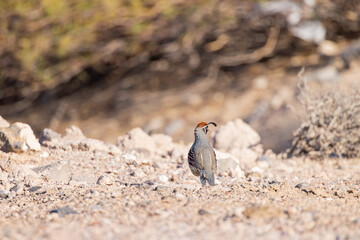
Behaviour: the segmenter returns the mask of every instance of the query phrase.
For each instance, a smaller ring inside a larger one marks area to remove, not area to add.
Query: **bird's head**
[[[212,126],[213,124],[216,128],[217,124],[213,122],[206,123],[204,122],[200,122],[199,125],[198,123],[195,129],[195,131],[198,129],[202,129],[205,133],[205,135],[208,131],[208,125],[212,124]]]

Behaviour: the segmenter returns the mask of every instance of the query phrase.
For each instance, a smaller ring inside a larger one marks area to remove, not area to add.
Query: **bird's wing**
[[[212,154],[213,152],[212,157],[212,165],[211,169],[215,171],[216,173],[217,169],[217,160],[216,155],[214,150],[212,150]]]
[[[203,163],[201,154],[197,154],[192,147],[189,151],[188,156],[188,161],[190,166],[200,169],[203,169]]]
[[[210,170],[216,170],[216,157],[212,148],[206,148],[200,153],[199,154],[199,164],[201,165],[201,169]]]
[[[203,153],[198,151],[196,151],[195,154],[197,166],[200,170],[203,170],[204,168],[204,160]]]

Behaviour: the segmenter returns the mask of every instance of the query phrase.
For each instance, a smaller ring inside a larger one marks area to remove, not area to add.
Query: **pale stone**
[[[39,151],[42,149],[34,134],[31,128],[28,124],[17,122],[6,128],[0,128],[0,147],[2,151],[7,152],[22,152],[30,150]]]
[[[40,174],[48,179],[57,182],[66,183],[66,184],[70,181],[71,175],[71,170],[70,166],[68,162],[63,160],[64,161],[60,161],[50,164],[35,168],[32,170]]]
[[[219,127],[212,135],[213,146],[220,151],[229,153],[238,159],[241,168],[249,168],[255,165],[256,159],[262,154],[263,150],[261,143],[261,139],[258,133],[255,131],[247,124],[240,119],[235,119],[237,120],[231,121],[224,125]]]
[[[155,151],[156,145],[153,138],[151,137],[140,128],[135,128],[128,132],[126,135],[118,137],[117,141],[117,145],[123,152],[126,148],[127,150],[131,149],[135,149],[139,148],[141,149],[145,149],[152,153]]]
[[[65,134],[64,139],[81,140],[86,138],[82,132],[81,129],[76,126],[73,126],[73,125],[69,127],[65,130]]]
[[[59,143],[61,140],[61,134],[58,133],[50,129],[46,128],[42,130],[39,137],[39,141],[43,146],[45,143],[46,142]]]

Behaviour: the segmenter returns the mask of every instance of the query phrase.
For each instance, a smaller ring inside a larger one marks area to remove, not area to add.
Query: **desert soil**
[[[251,170],[244,169],[245,177],[217,176],[217,184],[213,187],[201,187],[198,179],[190,173],[185,156],[176,157],[165,154],[151,155],[145,151],[131,155],[112,150],[106,151],[74,147],[68,148],[42,146],[42,151],[18,154],[1,152],[2,165],[0,169],[9,181],[3,179],[1,188],[9,189],[17,185],[23,186],[23,190],[16,191],[12,190],[7,197],[0,197],[0,239],[360,239],[360,207],[359,203],[360,165],[359,160],[340,159],[312,160],[305,158],[282,159],[274,155],[261,158]],[[71,169],[71,180],[67,183],[57,182],[21,173],[26,171],[18,166],[34,167],[56,162],[61,160],[67,162]],[[100,176],[104,178],[97,183]]]

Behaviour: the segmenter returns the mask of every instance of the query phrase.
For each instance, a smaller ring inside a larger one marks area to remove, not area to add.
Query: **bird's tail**
[[[203,187],[206,183],[206,179],[210,185],[213,186],[215,185],[215,181],[214,174],[212,171],[202,170],[201,169],[200,176],[200,180]]]

